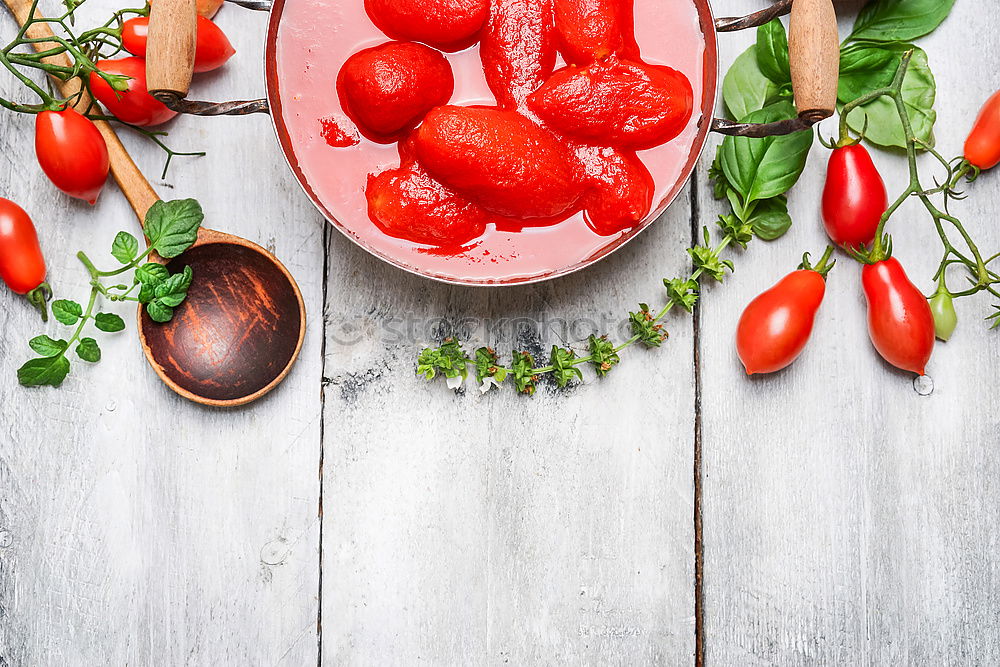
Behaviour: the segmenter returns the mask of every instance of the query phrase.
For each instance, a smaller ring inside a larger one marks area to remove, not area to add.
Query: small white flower
[[[459,389],[463,382],[464,378],[460,375],[456,376],[447,378],[446,383],[448,388],[455,390]]]
[[[484,394],[494,387],[498,388],[501,386],[494,376],[486,376],[483,380],[479,388],[481,393]]]

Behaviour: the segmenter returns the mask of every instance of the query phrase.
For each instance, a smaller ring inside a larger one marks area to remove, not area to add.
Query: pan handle
[[[256,113],[270,113],[267,100],[232,101],[217,103],[185,99],[192,77],[196,31],[196,10],[194,0],[160,0],[153,5],[150,14],[150,26],[147,51],[147,78],[150,95],[178,113],[205,116],[230,115],[246,115]],[[228,0],[246,8],[267,11],[271,8],[271,0]]]
[[[741,123],[720,119],[713,119],[712,130],[724,134],[757,138],[784,135],[809,129],[818,122],[833,115],[835,109],[839,71],[839,41],[836,16],[832,0],[779,0],[770,7],[745,17],[723,18],[716,20],[716,31],[727,32],[759,26],[790,12],[789,55],[793,89],[799,117],[765,124]]]

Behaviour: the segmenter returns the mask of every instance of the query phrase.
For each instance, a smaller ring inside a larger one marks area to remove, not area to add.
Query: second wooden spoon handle
[[[148,209],[160,198],[135,164],[110,124],[104,121],[95,121],[96,126],[104,138],[108,148],[111,172],[139,220],[142,224]],[[19,26],[24,24],[29,20],[32,4],[31,0],[3,0],[15,17]],[[26,35],[31,38],[52,39],[54,35],[47,23],[33,23],[28,29]],[[79,79],[75,77],[66,82],[53,78],[62,95],[68,97],[80,91],[81,85]],[[71,67],[72,63],[64,52],[44,59],[45,61],[62,66]],[[91,99],[84,90],[76,107],[83,111],[91,105]],[[60,46],[54,42],[36,42],[33,47],[40,52]],[[40,14],[36,7],[36,18]]]
[[[831,0],[793,0],[791,11],[789,31],[789,55],[795,103],[800,116],[816,122],[833,115],[836,105],[839,70],[839,43],[836,14]]]

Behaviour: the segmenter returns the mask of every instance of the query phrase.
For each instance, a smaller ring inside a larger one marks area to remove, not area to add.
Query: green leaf
[[[147,312],[152,319],[157,322],[162,323],[170,321],[173,316],[173,308],[162,303],[158,300],[153,300],[147,304]]]
[[[929,66],[926,52],[909,44],[899,44],[886,47],[901,54],[910,48],[914,51],[902,85],[902,93],[905,107],[916,137],[931,146],[934,142],[933,130],[937,115],[934,106],[936,95],[936,83]],[[851,112],[848,118],[848,126],[858,134],[864,129],[866,139],[879,146],[906,148],[905,136],[894,101],[890,98],[883,96]],[[865,118],[868,126],[865,130]]]
[[[730,184],[741,196],[746,205],[759,200],[771,198],[786,192],[796,183],[804,168],[812,143],[813,135],[811,129],[783,136],[760,138],[726,136],[721,147],[721,165]],[[765,123],[795,117],[797,112],[789,101],[780,101],[750,114],[745,120],[749,122]]]
[[[39,386],[46,385],[57,387],[61,384],[69,372],[70,364],[65,355],[31,359],[21,366],[17,372],[18,382],[24,386]]]
[[[873,0],[860,11],[849,40],[865,40],[881,42],[895,42],[912,40],[930,33],[940,25],[952,10],[955,0]]]
[[[784,235],[792,225],[792,220],[787,211],[787,199],[784,195],[758,202],[754,212],[749,221],[752,226],[754,234],[761,239],[768,241],[774,240]]]
[[[174,274],[154,288],[154,295],[157,301],[172,308],[177,307],[186,297],[188,289],[192,281],[193,273],[191,267],[186,265],[181,273]]]
[[[497,383],[503,382],[507,374],[506,369],[499,366],[498,356],[493,348],[487,347],[481,347],[476,350],[474,360],[476,379],[480,386],[487,377],[495,379]]]
[[[61,299],[52,302],[51,309],[52,313],[56,320],[65,325],[72,325],[77,323],[82,316],[83,312],[82,306],[78,303],[74,301]]]
[[[98,313],[95,317],[94,324],[100,330],[106,332],[117,332],[125,329],[125,324],[122,318],[116,314],[112,313]]]
[[[841,50],[838,98],[842,103],[847,103],[868,93],[891,84],[899,65],[901,54],[878,45],[852,44]]]
[[[121,230],[116,236],[113,242],[111,253],[117,260],[123,264],[128,264],[134,260],[138,254],[139,244],[137,239],[129,233]]]
[[[668,338],[668,334],[662,325],[657,322],[650,310],[648,305],[644,303],[640,303],[638,312],[629,312],[630,324],[633,335],[637,337],[640,342],[649,347],[660,347],[663,342]]]
[[[724,236],[729,238],[741,247],[746,248],[748,243],[752,240],[754,231],[751,223],[742,219],[748,212],[744,210],[741,214],[731,214],[720,216],[717,222]]]
[[[731,118],[738,121],[744,119],[747,115],[764,107],[766,102],[778,93],[779,87],[764,75],[759,66],[756,53],[756,46],[752,46],[735,60],[723,79],[722,93],[725,106]]]
[[[554,345],[551,351],[549,364],[553,367],[553,376],[559,388],[564,388],[574,379],[579,380],[583,379],[582,371],[572,363],[576,357],[576,353],[570,349],[558,347]]]
[[[197,238],[197,233],[204,217],[200,204],[195,199],[183,199],[185,200],[157,201],[148,211],[145,218],[144,229],[151,245],[158,254],[165,258],[172,258],[178,256],[193,244]]]
[[[599,337],[591,335],[588,340],[591,362],[598,376],[603,377],[607,375],[614,366],[620,363],[620,358],[613,344],[605,334]]]
[[[100,361],[101,357],[101,351],[95,339],[88,337],[81,339],[79,344],[76,349],[78,356],[83,360],[94,363]]]
[[[692,312],[695,305],[699,297],[699,286],[696,280],[688,278],[675,278],[673,279],[664,279],[664,284],[667,289],[668,296],[668,300],[672,303],[681,307],[688,312]]]
[[[761,72],[770,80],[778,84],[791,82],[787,37],[784,26],[779,19],[775,19],[759,27],[757,31],[756,54],[757,62]]]
[[[164,265],[153,262],[147,262],[136,269],[134,277],[138,282],[154,286],[167,279],[170,275],[168,270]]]
[[[537,386],[538,376],[533,373],[535,362],[533,356],[527,352],[512,351],[512,373],[516,391],[529,396],[534,394]]]
[[[62,339],[55,340],[44,334],[31,339],[28,344],[37,353],[43,357],[53,357],[62,353],[68,346],[68,342]]]
[[[155,296],[155,285],[151,283],[142,283],[137,297],[140,303],[146,304],[152,301]]]
[[[433,379],[439,372],[447,378],[460,377],[466,379],[468,370],[466,365],[471,361],[465,353],[460,343],[451,337],[445,339],[439,348],[425,348],[418,357],[417,368],[417,374],[422,375],[428,379]]]

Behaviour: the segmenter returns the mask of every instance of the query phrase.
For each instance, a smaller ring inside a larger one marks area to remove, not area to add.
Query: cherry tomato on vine
[[[148,94],[146,82],[145,60],[136,56],[112,60],[99,60],[95,63],[99,69],[105,73],[130,77],[127,91],[115,91],[102,77],[95,73],[90,74],[90,89],[93,95],[110,113],[123,122],[144,127],[162,124],[174,117],[176,113]]]
[[[868,325],[870,338],[876,349],[885,360],[898,368],[922,375],[933,351],[935,339],[935,325],[930,305],[925,297],[910,281],[900,263],[891,257],[865,266],[862,270],[862,284],[868,305]]]
[[[36,230],[28,214],[18,204],[0,197],[0,277],[13,292],[27,296],[28,300],[41,311],[43,320],[47,320],[46,301],[51,295],[51,291],[45,281],[46,267],[39,243]]]
[[[988,99],[982,108],[972,129],[966,141],[964,149],[964,156],[969,163],[983,170],[988,170],[1000,163],[1000,90]]]
[[[236,51],[222,30],[215,23],[198,15],[194,72],[205,72],[220,68]],[[126,50],[136,56],[145,57],[146,51],[149,17],[135,17],[124,22],[122,29],[122,41]]]
[[[870,244],[875,236],[881,217],[888,207],[886,187],[866,148],[859,143],[835,148],[830,157],[822,201],[822,212],[827,234],[837,245],[855,247],[862,244]]]
[[[801,268],[786,276],[771,288],[754,299],[745,309],[738,324],[736,336],[737,352],[748,374],[776,372],[788,366],[796,360],[809,340],[813,328],[815,317],[825,295],[825,275],[833,265],[826,266],[832,247],[816,268]],[[806,261],[802,266],[809,267]]]
[[[109,157],[105,140],[94,123],[70,107],[60,111],[44,111],[38,114],[36,120],[35,149],[38,162],[44,172],[57,188],[71,196],[94,204],[109,174]]]

